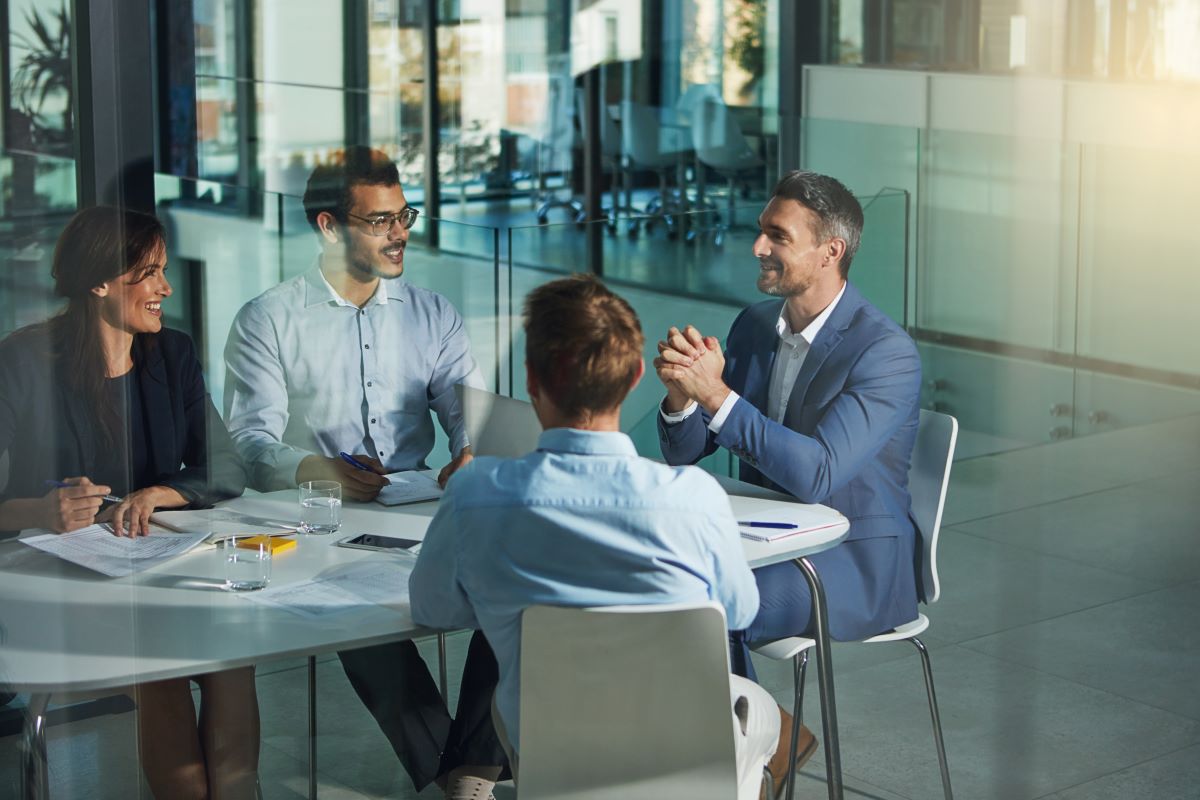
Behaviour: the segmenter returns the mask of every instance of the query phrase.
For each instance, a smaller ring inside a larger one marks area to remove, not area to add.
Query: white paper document
[[[217,542],[234,534],[267,535],[277,535],[284,536],[294,534],[299,524],[296,520],[270,519],[255,516],[228,509],[213,508],[209,509],[176,511],[158,511],[151,515],[151,522],[173,531],[192,533],[207,533],[209,542]]]
[[[744,538],[760,541],[773,541],[835,526],[845,521],[840,513],[825,507],[815,507],[797,503],[793,504],[757,498],[730,496],[731,507],[738,522],[756,522],[788,526],[784,528],[770,527],[758,527],[739,524],[739,531]]]
[[[418,471],[394,472],[385,476],[391,483],[383,488],[375,500],[386,506],[390,506],[420,502],[440,498],[442,491],[436,480],[426,473]]]
[[[111,577],[121,577],[143,571],[189,551],[207,539],[207,533],[175,533],[152,530],[151,535],[135,538],[117,537],[105,525],[93,525],[64,535],[50,532],[20,539],[26,545]]]
[[[408,580],[415,562],[410,559],[383,558],[360,561],[339,568],[315,579],[287,585],[271,586],[259,592],[241,594],[243,598],[254,602],[277,607],[306,618],[319,618],[371,606],[400,605],[408,603]]]

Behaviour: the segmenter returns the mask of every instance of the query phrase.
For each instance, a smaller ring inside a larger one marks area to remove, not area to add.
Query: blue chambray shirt
[[[313,454],[336,456],[340,450],[377,457],[391,471],[425,468],[435,437],[430,411],[435,412],[455,455],[468,443],[454,387],[459,382],[482,388],[484,383],[472,355],[460,314],[445,297],[397,279],[381,280],[375,294],[361,309],[339,296],[316,267],[273,288],[246,304],[236,316],[225,350],[226,376],[225,421],[251,473],[251,485],[264,491],[295,487],[295,472],[302,459]]]
[[[552,429],[542,432],[537,451],[517,459],[477,458],[453,476],[427,533],[409,585],[414,621],[434,628],[482,628],[498,659],[500,675],[496,703],[512,744],[519,749],[520,614],[530,605],[594,606],[715,601],[723,604],[731,629],[747,628],[758,612],[759,596],[754,576],[748,567],[727,495],[712,477],[696,467],[669,467],[638,456],[631,440],[623,433]]]

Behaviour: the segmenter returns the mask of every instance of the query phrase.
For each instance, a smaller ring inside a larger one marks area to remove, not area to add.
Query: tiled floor
[[[930,645],[956,797],[1007,800],[1099,800],[1134,798],[1177,800],[1200,797],[1200,622],[1200,417],[960,461],[955,465],[940,555],[944,600],[930,608]],[[942,796],[918,662],[910,646],[895,644],[834,646],[847,797],[913,800]],[[416,794],[373,722],[354,696],[335,659],[319,662],[321,798],[437,798],[437,789]],[[53,794],[59,798],[136,798],[139,782],[132,743],[132,713],[59,726],[49,732]],[[307,796],[304,662],[264,665],[258,678],[263,715],[262,782],[267,800]],[[790,671],[786,664],[759,664],[764,683],[781,702],[790,702]],[[17,742],[0,739],[0,797],[15,791]],[[824,797],[820,751],[798,783],[800,798]],[[455,635],[450,641],[452,685],[467,639]],[[816,696],[809,681],[808,720],[817,727]],[[498,797],[513,798],[512,787],[500,787]]]

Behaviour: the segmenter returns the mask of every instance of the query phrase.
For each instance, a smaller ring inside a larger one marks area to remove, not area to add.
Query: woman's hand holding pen
[[[182,506],[187,504],[187,500],[176,490],[166,486],[153,486],[130,493],[102,515],[103,520],[111,524],[114,535],[131,538],[148,535],[150,531],[150,517],[156,509]]]
[[[39,506],[37,516],[41,527],[60,533],[70,532],[93,524],[106,495],[110,495],[111,489],[107,486],[95,484],[85,476],[68,478],[60,482],[64,485],[54,488],[36,502]]]

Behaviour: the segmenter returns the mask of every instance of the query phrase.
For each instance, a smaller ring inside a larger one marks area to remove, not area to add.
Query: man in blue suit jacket
[[[690,326],[669,331],[654,365],[667,390],[659,421],[661,449],[669,465],[693,463],[723,446],[739,457],[741,480],[789,493],[804,502],[825,504],[840,510],[851,522],[846,542],[811,559],[826,588],[831,635],[839,639],[861,639],[917,618],[916,535],[910,512],[907,473],[919,417],[920,362],[914,343],[905,332],[870,303],[845,279],[864,224],[860,204],[839,181],[815,173],[793,172],[780,179],[761,217],[753,251],[759,262],[758,289],[776,298],[747,307],[733,322],[725,347]],[[734,634],[733,671],[754,678],[746,643],[810,632],[811,597],[797,567],[786,563],[755,570],[761,598],[759,615],[748,629]]]

